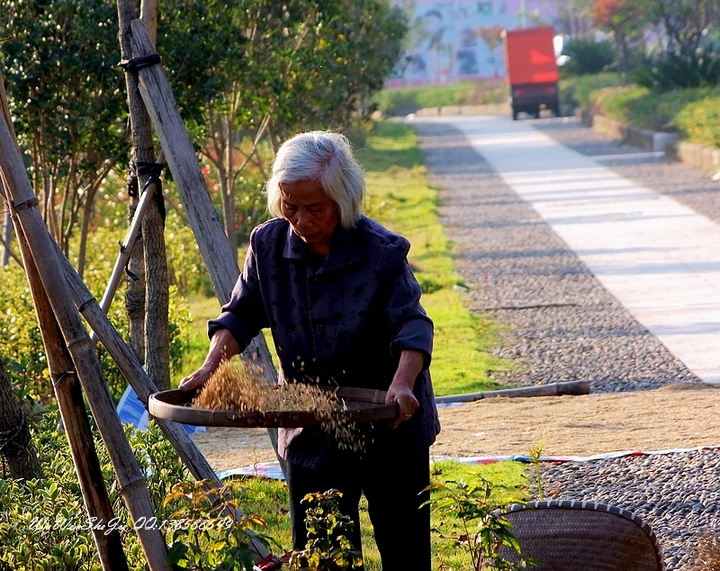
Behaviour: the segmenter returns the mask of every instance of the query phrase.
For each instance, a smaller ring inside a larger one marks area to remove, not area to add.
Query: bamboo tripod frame
[[[27,243],[29,257],[26,261],[26,271],[29,264],[34,264],[37,274],[31,271],[28,275],[33,291],[44,293],[55,320],[53,324],[45,320],[41,323],[47,344],[53,330],[60,330],[63,345],[70,357],[72,368],[66,368],[67,378],[77,375],[111,459],[123,498],[134,521],[155,516],[142,473],[126,438],[91,342],[75,307],[56,252],[56,245],[43,221],[23,163],[7,121],[3,119],[0,123],[0,166],[7,199],[11,209],[19,238]],[[158,529],[138,529],[137,533],[150,570],[170,570],[165,542]],[[42,304],[40,294],[35,303]]]
[[[26,272],[36,299],[36,308],[46,307],[48,311],[38,315],[54,382],[67,388],[71,398],[58,397],[66,429],[75,437],[83,432],[69,404],[77,400],[81,385],[112,461],[124,500],[134,521],[151,519],[154,514],[145,483],[116,412],[93,349],[94,344],[81,323],[81,313],[146,407],[149,395],[157,390],[137,359],[121,338],[72,266],[52,239],[44,223],[18,151],[7,106],[3,105],[3,119],[0,123],[0,171],[25,261]],[[211,202],[187,132],[179,117],[163,71],[151,69],[151,78],[159,79],[160,89],[170,93],[169,103],[163,99],[168,96],[161,92],[158,97],[170,112],[174,129],[180,128],[180,141],[173,139],[178,133],[159,133],[169,163],[220,301],[227,301],[239,272]],[[217,476],[181,426],[171,422],[157,421],[194,477],[207,482],[207,489],[219,487]],[[76,466],[87,508],[90,517],[103,517],[105,522],[112,517],[103,483],[87,465],[76,461]],[[169,569],[166,545],[158,530],[139,528],[137,532],[149,567],[152,571]],[[116,535],[100,533],[95,537],[104,570],[123,570],[128,568]],[[265,341],[259,336],[247,350],[252,358],[261,362],[269,382],[276,382],[277,377]],[[141,21],[133,20],[133,31],[142,38],[139,50],[154,50]],[[251,539],[258,562],[270,553],[262,543]],[[150,107],[153,103],[153,87],[142,87],[142,74],[140,80],[144,103]],[[78,443],[72,456],[87,454],[89,449]],[[162,125],[163,118],[155,115],[155,126]],[[276,446],[276,438],[271,430],[271,439]],[[87,434],[78,441],[87,442]],[[188,173],[192,182],[186,183]]]

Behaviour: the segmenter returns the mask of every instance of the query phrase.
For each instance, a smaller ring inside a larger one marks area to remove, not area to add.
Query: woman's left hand
[[[412,390],[403,384],[393,382],[388,390],[386,398],[386,403],[397,402],[399,409],[399,414],[392,426],[394,428],[410,419],[419,407],[419,403]]]
[[[410,419],[419,407],[419,403],[414,394],[413,389],[416,377],[420,372],[424,363],[424,353],[412,350],[403,350],[401,355],[397,371],[389,388],[385,399],[386,403],[397,402],[399,407],[399,414],[392,426],[394,428]]]

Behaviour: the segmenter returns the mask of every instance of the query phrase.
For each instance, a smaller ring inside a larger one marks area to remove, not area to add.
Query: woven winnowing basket
[[[534,559],[538,564],[531,569],[542,571],[663,571],[665,567],[659,545],[654,534],[648,525],[632,512],[605,504],[575,501],[548,501],[511,505],[501,512],[513,525],[513,532],[523,550],[519,556],[513,549],[502,547],[500,554],[507,560],[516,562],[520,559]]]

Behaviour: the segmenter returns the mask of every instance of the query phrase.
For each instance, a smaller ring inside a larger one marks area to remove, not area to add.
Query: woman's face
[[[300,181],[292,183],[280,183],[281,201],[281,210],[283,217],[289,221],[294,231],[302,240],[308,244],[312,253],[324,256],[329,250],[331,237],[340,221],[340,212],[334,201],[327,196],[318,182],[310,181]]]

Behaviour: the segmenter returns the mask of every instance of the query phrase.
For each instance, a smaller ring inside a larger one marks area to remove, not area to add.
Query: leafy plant
[[[247,571],[252,571],[254,564],[251,536],[267,546],[270,540],[254,532],[257,528],[264,527],[265,521],[258,516],[242,515],[233,490],[233,484],[219,487],[210,487],[208,482],[182,482],[175,485],[163,503],[165,509],[173,507],[164,523],[168,532],[169,552],[169,562],[181,568],[198,570],[231,571],[238,569],[238,563]]]
[[[665,52],[653,58],[647,66],[639,66],[632,74],[632,79],[641,86],[661,91],[709,86],[717,86],[720,82],[720,53],[713,49],[705,49],[681,53]]]
[[[451,480],[431,484],[428,488],[434,496],[427,502],[438,515],[442,527],[444,522],[454,518],[459,522],[459,530],[452,525],[443,532],[437,531],[445,541],[441,544],[441,550],[465,550],[471,560],[473,569],[517,570],[525,568],[529,562],[522,559],[516,564],[508,561],[500,556],[499,551],[503,545],[520,553],[520,547],[512,531],[512,524],[497,510],[498,506],[491,499],[493,492],[493,484],[478,474],[471,483],[464,480]]]
[[[588,109],[590,105],[590,94],[600,88],[622,85],[625,81],[622,74],[614,72],[606,72],[592,75],[574,76],[567,77],[564,72],[559,85],[561,102],[566,105]]]
[[[714,147],[720,147],[720,114],[718,110],[720,106],[720,89],[715,89],[712,96],[686,105],[675,117],[672,122],[690,141]]]
[[[535,471],[536,483],[538,491],[538,499],[542,501],[543,499],[543,490],[541,478],[540,465],[541,458],[544,445],[544,440],[541,440],[538,445],[529,449],[530,460]]]
[[[314,571],[344,571],[362,566],[362,559],[361,552],[354,547],[348,536],[354,527],[354,523],[349,516],[341,514],[339,508],[339,501],[343,494],[337,490],[331,489],[325,492],[308,494],[301,501],[308,506],[305,520],[308,537],[305,550],[293,552],[290,563],[293,570],[307,569]]]

